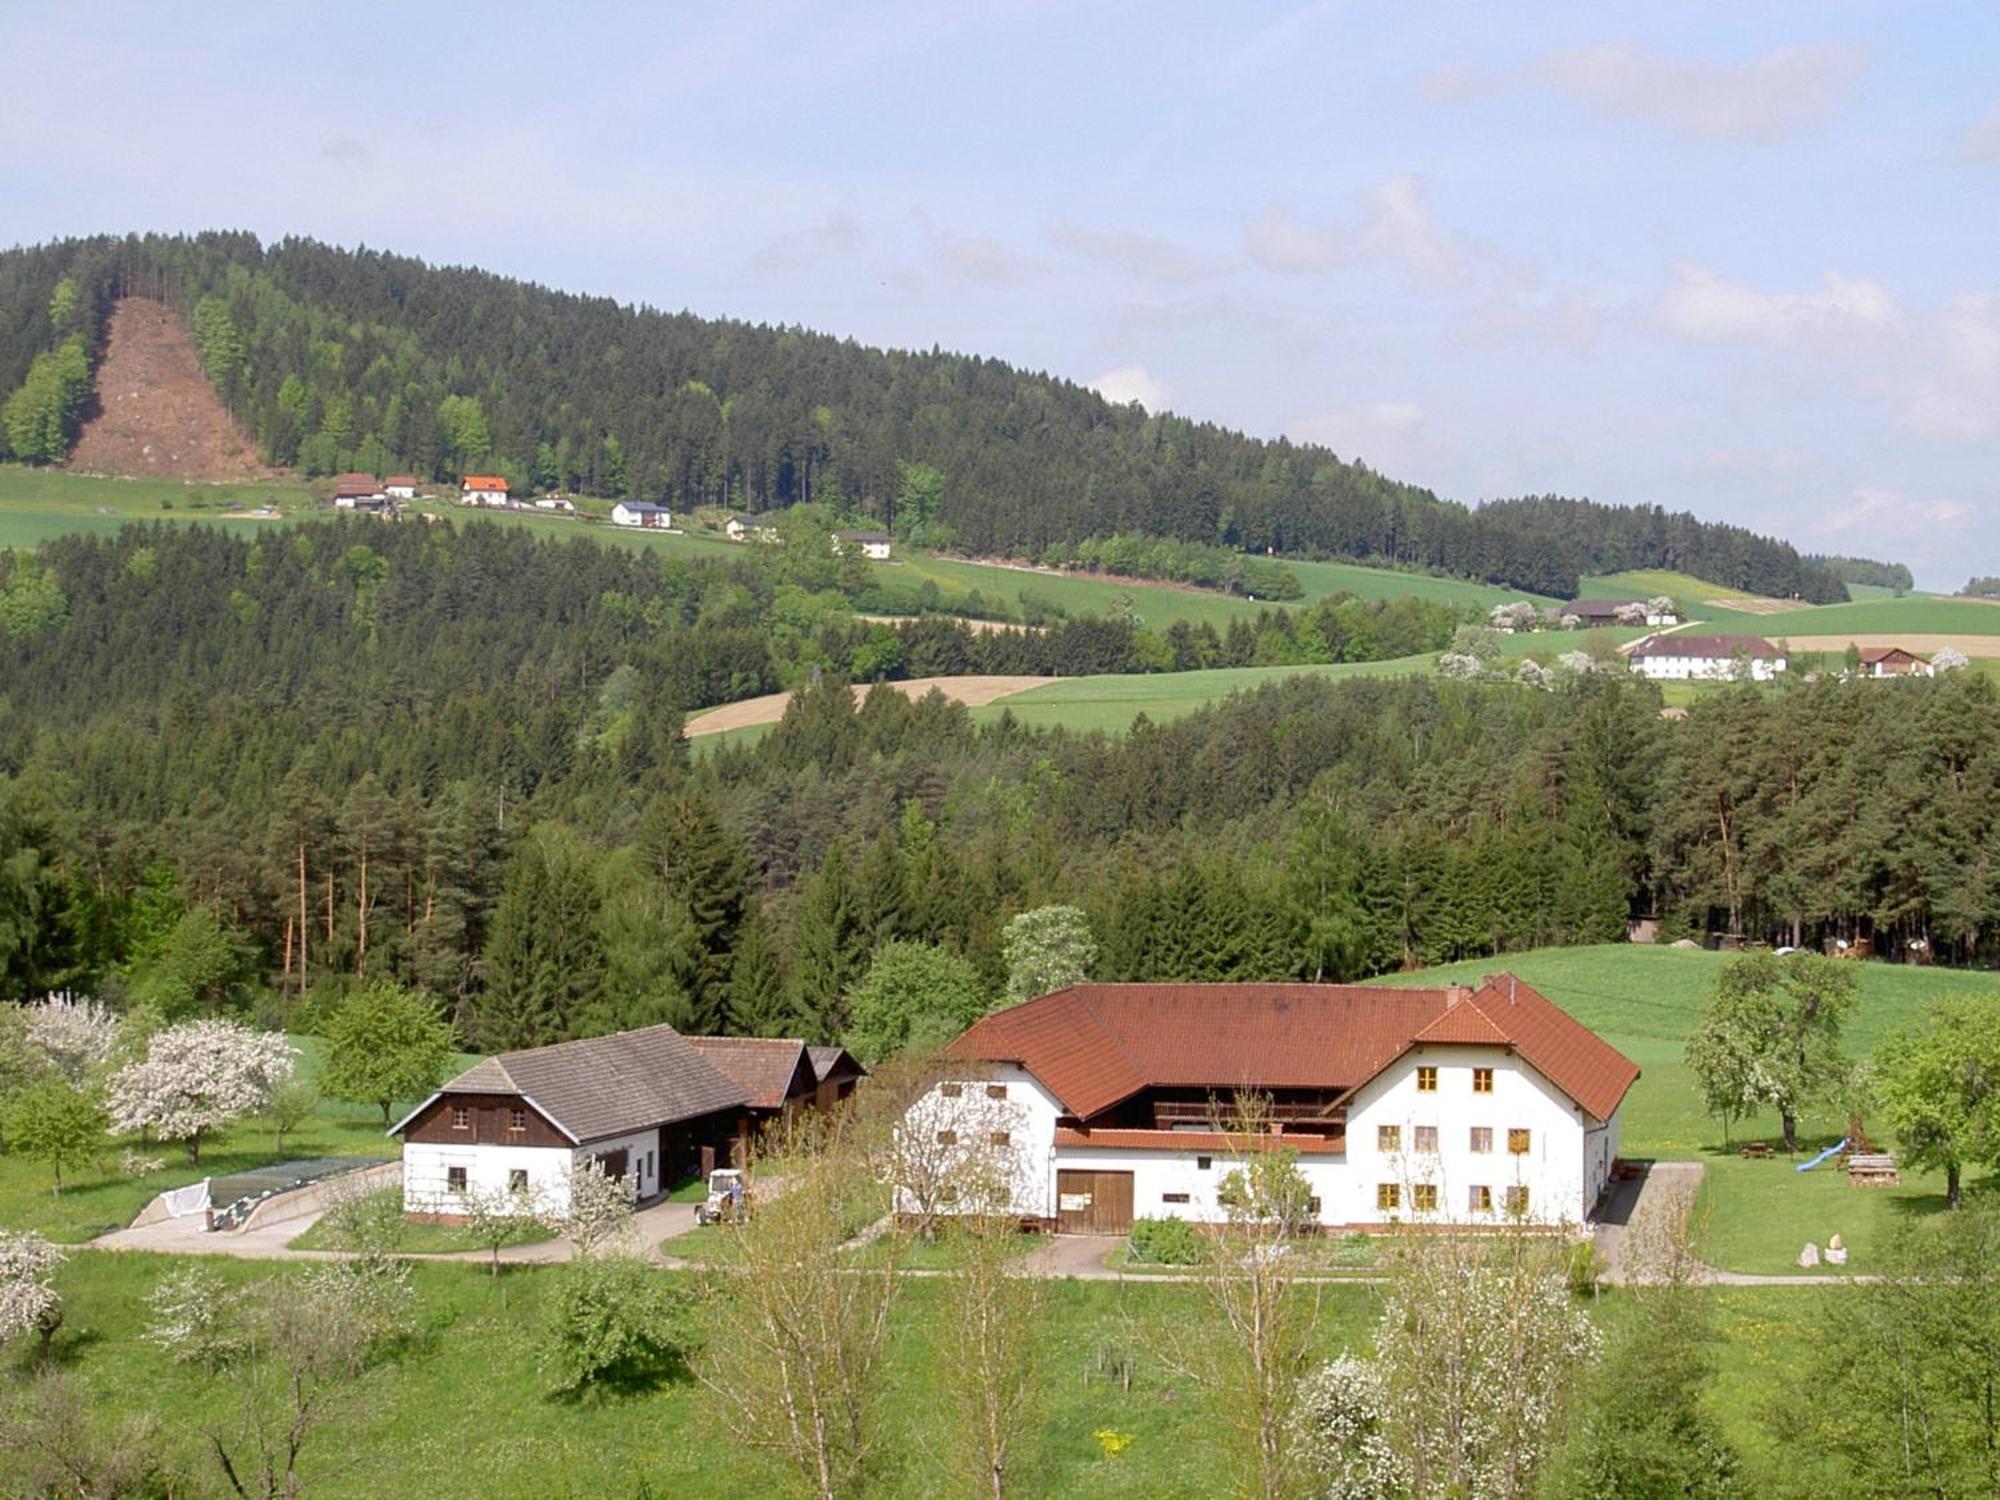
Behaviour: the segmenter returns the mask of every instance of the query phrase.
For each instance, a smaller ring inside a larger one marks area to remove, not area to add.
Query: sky
[[[590,4],[42,3],[0,0],[0,35],[18,60],[0,107],[0,243],[88,233],[225,227],[378,247],[668,309],[813,327],[871,343],[974,351],[1258,435],[1290,434],[1463,501],[1549,492],[1695,511],[1823,550],[1906,561],[1927,588],[2000,572],[2000,6],[1889,0],[1659,6],[1336,3]]]

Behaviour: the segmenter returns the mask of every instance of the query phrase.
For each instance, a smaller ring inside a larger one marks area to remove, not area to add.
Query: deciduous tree
[[[146,1130],[163,1139],[185,1142],[190,1165],[198,1165],[200,1147],[205,1136],[263,1108],[277,1085],[292,1074],[296,1058],[283,1035],[257,1032],[237,1022],[213,1019],[181,1023],[151,1037],[143,1060],[128,1064],[112,1075],[107,1089],[111,1128],[119,1133]]]
[[[389,981],[377,980],[354,990],[335,1007],[319,1031],[324,1054],[317,1069],[320,1084],[331,1097],[378,1106],[384,1126],[391,1122],[394,1103],[422,1098],[441,1081],[452,1060],[452,1030],[428,996]]]
[[[1890,1036],[1875,1057],[1875,1096],[1885,1120],[1897,1134],[1904,1165],[1917,1169],[1945,1171],[1948,1207],[1961,1206],[1961,1174],[1968,1164],[2000,1169],[2000,999],[1988,996],[1943,999],[1930,1007],[1921,1021]]]

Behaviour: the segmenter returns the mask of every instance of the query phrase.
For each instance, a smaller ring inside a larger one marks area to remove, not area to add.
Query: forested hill
[[[265,247],[247,233],[73,240],[0,254],[0,394],[10,393],[0,448],[29,461],[59,461],[84,414],[87,379],[110,307],[120,295],[157,295],[188,317],[211,381],[271,462],[314,473],[408,469],[444,481],[471,469],[499,469],[520,485],[761,509],[812,499],[879,520],[910,540],[1032,558],[1054,544],[1135,532],[1235,546],[1414,566],[1567,597],[1584,573],[1668,567],[1747,591],[1823,602],[1847,597],[1842,580],[1781,542],[1659,511],[1536,500],[1469,510],[1310,445],[1261,441],[1209,424],[1112,404],[1076,384],[969,355],[876,350],[822,334],[622,306],[479,272],[289,238]]]

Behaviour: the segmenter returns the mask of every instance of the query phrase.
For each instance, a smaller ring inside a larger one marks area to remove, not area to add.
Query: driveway
[[[1044,1240],[1021,1260],[1021,1274],[1061,1279],[1112,1279],[1118,1275],[1104,1264],[1108,1254],[1124,1242],[1121,1236],[1103,1236],[1050,1234]]]

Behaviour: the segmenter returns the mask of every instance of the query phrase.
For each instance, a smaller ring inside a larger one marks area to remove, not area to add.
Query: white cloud
[[[327,160],[345,166],[363,166],[372,162],[373,152],[365,143],[351,136],[341,135],[323,140],[319,153]]]
[[[865,238],[860,226],[845,209],[833,209],[813,224],[779,236],[751,255],[749,261],[751,268],[763,274],[775,274],[804,270],[832,256],[849,252],[859,247]]]
[[[1966,502],[1947,500],[1913,501],[1894,491],[1871,487],[1857,487],[1847,505],[1826,515],[1818,529],[1823,533],[1835,535],[1864,528],[1908,526],[1913,523],[1944,527],[1955,526],[1973,517],[1976,512],[1974,506]]]
[[[1082,258],[1106,264],[1138,280],[1171,285],[1186,285],[1218,274],[1219,267],[1192,256],[1168,240],[1134,231],[1069,224],[1054,226],[1048,236],[1058,248]]]
[[[940,235],[934,243],[934,255],[946,269],[962,281],[983,286],[1001,287],[1019,285],[1041,269],[1032,261],[990,237],[979,235]]]
[[[1961,296],[1946,304],[1929,324],[1925,348],[1915,363],[1919,372],[1904,388],[1900,416],[1901,426],[1920,437],[1975,441],[2000,432],[2000,297],[1986,294]]]
[[[1958,155],[1964,160],[1982,162],[2000,162],[2000,106],[1996,106],[1990,113],[1960,133],[1957,142]]]
[[[1149,412],[1157,413],[1165,409],[1172,397],[1172,387],[1149,371],[1144,364],[1128,363],[1106,372],[1090,382],[1090,386],[1108,401],[1118,405],[1137,403]]]
[[[1430,216],[1417,178],[1405,173],[1391,179],[1365,196],[1358,221],[1320,226],[1300,222],[1283,204],[1275,204],[1246,229],[1246,251],[1260,267],[1282,274],[1314,274],[1370,264],[1390,264],[1404,269],[1413,279],[1429,282],[1450,281],[1461,277],[1473,258],[1472,246],[1440,227]]]
[[[1708,266],[1682,261],[1672,268],[1668,287],[1658,309],[1662,326],[1679,337],[1702,342],[1743,341],[1778,345],[1848,339],[1893,328],[1900,317],[1892,297],[1876,282],[1831,271],[1824,273],[1817,289],[1797,292],[1766,292],[1723,278]]]
[[[1828,121],[1854,97],[1870,60],[1867,49],[1851,44],[1827,43],[1781,48],[1743,64],[1729,65],[1650,52],[1628,44],[1608,43],[1555,50],[1518,67],[1488,70],[1460,64],[1436,70],[1421,81],[1422,91],[1434,98],[1457,100],[1483,98],[1523,88],[1550,93],[1603,117],[1645,123],[1702,141],[1772,143]]]

